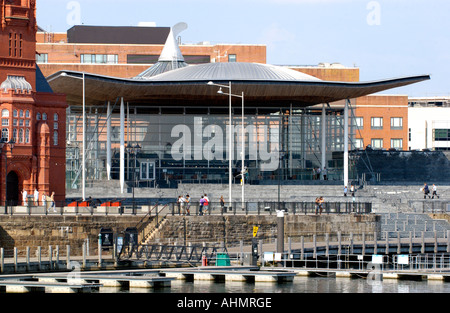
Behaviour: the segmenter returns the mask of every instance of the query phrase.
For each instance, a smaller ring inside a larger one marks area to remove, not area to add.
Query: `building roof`
[[[106,101],[114,101],[120,97],[131,103],[142,103],[158,105],[174,105],[178,106],[201,105],[213,106],[218,104],[223,105],[217,92],[219,88],[207,85],[209,81],[220,84],[232,83],[232,94],[239,94],[244,91],[246,105],[260,107],[277,105],[282,106],[291,104],[304,107],[322,103],[329,103],[346,99],[352,99],[379,92],[416,83],[430,79],[428,75],[414,76],[366,82],[345,82],[323,81],[308,75],[284,68],[270,65],[249,63],[212,63],[186,67],[157,75],[145,80],[119,78],[85,73],[86,93],[87,102],[91,104],[102,104]],[[60,71],[46,78],[54,92],[66,94],[69,104],[78,105],[82,104],[82,81],[83,73],[71,71]]]
[[[163,45],[165,42],[170,31],[170,27],[158,27],[124,26],[99,26],[77,25],[71,28],[67,31],[68,43],[97,44],[158,44]]]

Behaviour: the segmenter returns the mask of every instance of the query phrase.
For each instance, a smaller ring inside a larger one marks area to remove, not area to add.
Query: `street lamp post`
[[[4,146],[6,148],[5,151],[4,156],[5,154],[5,201],[4,212],[5,216],[7,214],[8,206],[7,202],[8,200],[8,183],[7,178],[8,174],[7,167],[8,169],[7,154],[8,151],[7,148],[9,145],[12,154],[15,142],[14,139],[12,139],[8,142],[6,142],[3,138],[0,144],[0,150],[4,151],[3,150]]]
[[[241,119],[242,128],[241,130],[242,142],[241,161],[242,159],[241,172],[240,176],[242,180],[242,194],[241,205],[242,209],[245,209],[245,124],[244,101],[244,92],[240,95],[232,94],[231,85],[231,80],[228,86],[226,85],[216,84],[211,81],[207,84],[211,86],[216,86],[221,87],[217,93],[223,95],[229,95],[229,150],[232,146],[232,97],[236,97],[241,98],[242,102],[242,114]],[[232,182],[232,152],[234,151],[229,151],[229,200],[230,206],[232,203],[232,194],[231,190]],[[222,88],[228,88],[229,92],[225,94],[222,90]]]

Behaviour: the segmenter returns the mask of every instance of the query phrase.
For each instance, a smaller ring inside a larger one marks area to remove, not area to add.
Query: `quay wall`
[[[89,252],[92,254],[98,253],[98,238],[101,228],[110,228],[116,233],[124,231],[128,227],[135,227],[143,217],[135,216],[35,216],[0,216],[0,247],[4,248],[6,253],[11,254],[14,248],[18,248],[19,256],[25,256],[27,246],[32,250],[41,247],[43,253],[46,253],[50,246],[54,247],[58,245],[62,248],[69,244],[71,248],[71,254],[76,255],[81,255],[83,243],[89,241]]]
[[[168,216],[147,243],[168,243],[169,237],[172,244],[173,242],[183,243],[185,239],[187,243],[216,242],[224,242],[228,245],[238,244],[241,240],[248,242],[253,238],[253,226],[258,226],[257,238],[270,241],[277,237],[277,215],[234,215],[232,216]],[[363,233],[371,235],[381,232],[380,215],[368,214],[360,215],[356,214],[336,215],[285,215],[284,220],[284,239],[290,237],[294,240],[300,240],[301,236],[305,236],[305,241],[311,240],[313,234],[320,235],[330,234],[336,236],[339,232],[343,235],[354,234],[355,241],[361,238]]]

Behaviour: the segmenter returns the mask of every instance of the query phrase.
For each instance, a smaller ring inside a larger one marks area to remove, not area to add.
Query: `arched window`
[[[58,117],[59,118],[57,113],[55,113],[54,116],[54,121],[58,121]]]
[[[25,134],[25,143],[29,143],[30,141],[30,130],[28,129],[26,129]]]
[[[15,108],[13,111],[13,117],[18,117],[18,112]]]
[[[24,116],[24,111],[22,110],[20,110],[20,116],[18,117],[23,118]]]
[[[2,116],[3,118],[11,116],[9,114],[9,110],[5,109],[3,109],[2,112]]]
[[[30,111],[28,110],[26,110],[25,115],[26,118],[30,118]]]
[[[41,114],[38,112],[36,115],[36,120],[39,121],[41,120]]]
[[[47,115],[48,114],[44,113],[42,115],[42,120],[46,121],[47,119]]]
[[[14,142],[17,142],[17,130],[15,127],[13,130],[13,134],[12,138]]]
[[[24,137],[23,139],[24,136],[23,129],[20,129],[19,132],[19,138],[18,142],[20,143],[24,143],[23,142]]]

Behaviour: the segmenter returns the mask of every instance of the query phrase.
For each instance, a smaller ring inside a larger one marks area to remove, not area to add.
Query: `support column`
[[[125,173],[125,114],[124,101],[122,97],[121,99],[120,112],[120,186],[122,195],[124,193]]]
[[[111,144],[111,115],[112,115],[110,102],[108,100],[107,109],[107,142],[106,147],[107,157],[106,161],[107,177],[108,180],[111,180],[111,169],[112,163]]]
[[[344,115],[344,161],[344,186],[348,187],[349,183],[349,130],[349,104],[350,100],[347,99],[345,102]]]
[[[321,143],[321,154],[322,152],[321,158],[322,156],[321,163],[321,168],[322,178],[323,176],[324,169],[326,166],[326,127],[327,123],[326,114],[326,105],[324,102],[322,109],[322,125],[321,136],[322,134]]]

